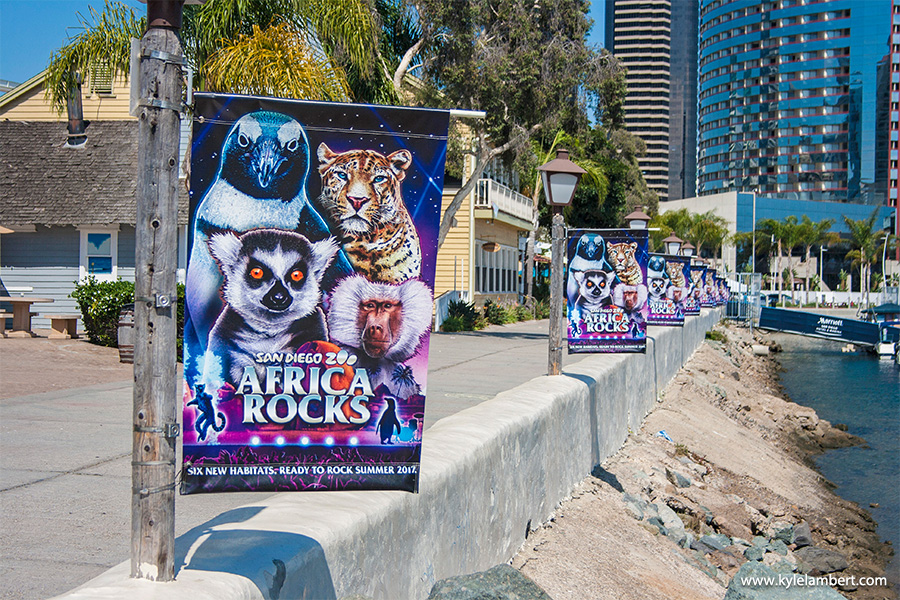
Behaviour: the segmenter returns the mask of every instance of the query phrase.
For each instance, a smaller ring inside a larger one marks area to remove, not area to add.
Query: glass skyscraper
[[[878,101],[885,91],[879,89],[878,66],[888,52],[891,29],[891,0],[701,0],[699,34],[698,195],[707,195],[736,190],[793,199],[885,204],[886,187],[875,175],[884,168],[875,162],[886,159],[877,126]]]

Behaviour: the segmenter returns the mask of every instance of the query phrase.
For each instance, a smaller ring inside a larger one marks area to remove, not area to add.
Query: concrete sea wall
[[[226,513],[178,538],[176,545],[176,581],[164,584],[128,579],[130,564],[124,563],[59,598],[80,599],[257,600],[334,599],[357,593],[381,600],[424,599],[435,581],[449,576],[483,570],[511,558],[523,542],[529,528],[537,527],[590,471],[619,448],[630,431],[638,428],[663,388],[721,317],[721,310],[704,310],[701,316],[688,318],[683,328],[651,327],[647,354],[592,355],[566,368],[564,376],[537,378],[460,413],[442,419],[424,433],[420,493],[386,492],[283,493]]]

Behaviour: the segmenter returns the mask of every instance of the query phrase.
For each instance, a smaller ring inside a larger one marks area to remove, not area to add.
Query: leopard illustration
[[[682,288],[686,286],[686,284],[683,269],[683,265],[679,262],[666,262],[666,269],[670,277],[672,286]]]
[[[398,283],[420,276],[421,269],[421,250],[416,229],[401,196],[401,184],[412,161],[412,154],[403,148],[386,156],[374,150],[352,150],[340,153],[333,152],[325,143],[321,143],[317,151],[322,187],[318,202],[336,234],[341,238],[343,249],[354,269],[372,281]]]
[[[607,260],[613,266],[620,281],[627,285],[641,285],[643,282],[643,275],[635,256],[635,253],[638,247],[636,243],[620,243],[614,244],[607,241]]]

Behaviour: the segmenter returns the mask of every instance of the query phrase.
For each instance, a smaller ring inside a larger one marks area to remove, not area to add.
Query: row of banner
[[[576,230],[569,232],[567,243],[566,299],[567,303],[567,343],[569,353],[601,353],[646,352],[647,325],[668,326],[683,326],[686,315],[700,315],[701,308],[721,306],[728,301],[729,291],[726,281],[711,268],[697,263],[689,257],[649,253],[649,231],[628,229]]]
[[[427,365],[449,111],[320,103],[232,95],[196,94],[192,145],[190,257],[187,270],[184,345],[182,493],[249,491],[362,490],[369,489],[417,490],[427,387]],[[692,266],[687,258],[649,254],[646,230],[575,231],[569,242],[567,281],[569,352],[644,352],[648,325],[682,325],[686,316],[723,301],[725,284],[704,267]]]

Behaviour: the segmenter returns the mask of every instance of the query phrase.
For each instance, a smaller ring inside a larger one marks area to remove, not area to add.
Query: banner
[[[691,264],[689,258],[686,267],[688,278],[688,291],[686,299],[684,303],[685,314],[689,316],[695,316],[701,314],[701,306],[702,294],[704,290],[704,281],[705,267]]]
[[[810,313],[805,311],[765,307],[761,307],[758,328],[800,334],[808,336],[839,341],[844,341],[867,346],[873,346],[879,342],[879,325],[855,319]]]
[[[650,254],[647,273],[648,299],[648,306],[649,310],[647,321],[648,325],[677,326],[683,326],[685,315],[684,303],[688,294],[687,276],[684,269],[691,259],[677,256],[660,254]]]
[[[646,352],[648,306],[647,269],[649,257],[648,247],[649,239],[647,230],[612,229],[608,230],[574,230],[570,232],[567,251],[568,265],[566,277],[568,353],[593,353]]]
[[[184,456],[181,492],[384,489],[417,491],[423,422],[436,255],[449,115],[447,111],[307,102],[229,95],[196,94],[191,162],[191,238],[186,287],[183,402]]]

